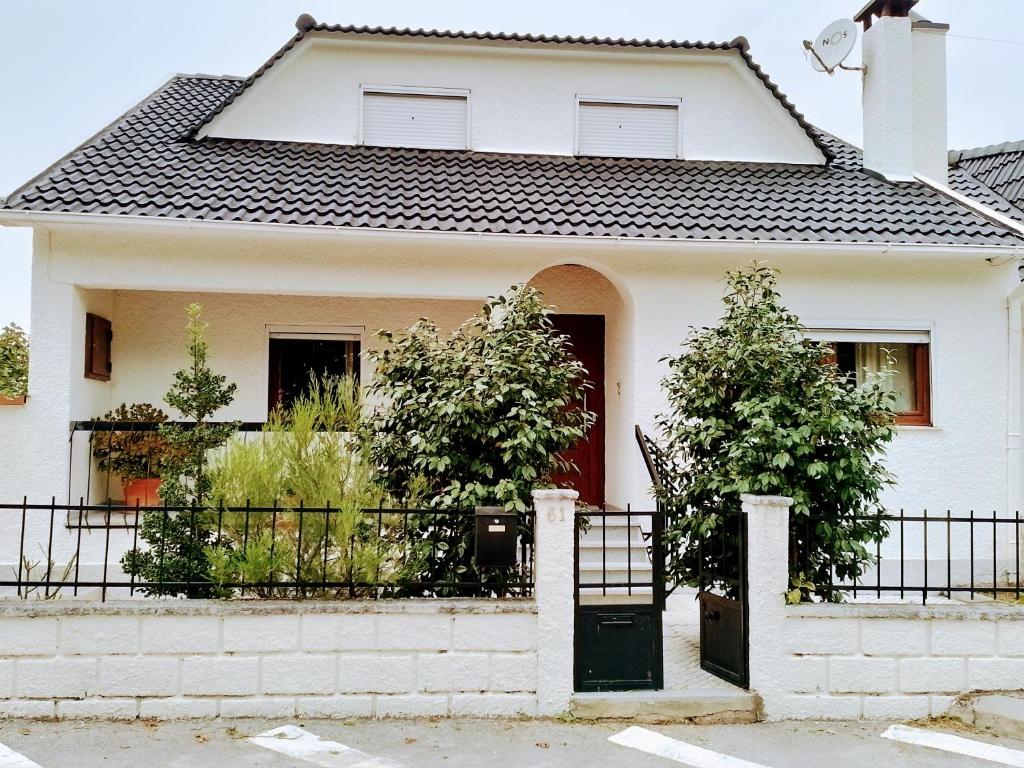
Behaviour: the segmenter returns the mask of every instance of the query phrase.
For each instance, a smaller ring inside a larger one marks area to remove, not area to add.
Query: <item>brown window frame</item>
[[[918,408],[912,411],[898,412],[895,418],[895,424],[905,426],[932,426],[931,398],[930,359],[930,342],[911,342],[907,344],[912,348],[914,371],[915,398]],[[826,364],[837,362],[836,343],[857,343],[855,342],[828,342],[833,349],[833,353],[822,362]]]

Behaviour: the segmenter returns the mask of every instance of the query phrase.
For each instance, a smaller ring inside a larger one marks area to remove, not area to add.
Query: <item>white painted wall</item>
[[[303,40],[205,128],[202,134],[221,137],[350,144],[360,144],[360,86],[411,86],[470,90],[470,150],[571,155],[574,151],[576,96],[682,99],[682,156],[687,159],[806,163],[820,163],[824,159],[802,129],[746,66],[737,51],[643,51],[561,46],[515,46],[454,41],[416,41],[314,34]]]
[[[77,398],[58,419],[34,404],[45,400],[35,391],[28,407],[47,431],[31,448],[38,463],[63,467],[53,447],[66,444],[67,418],[89,418],[124,400],[160,401],[182,356],[184,303],[198,298],[207,310],[213,364],[240,384],[239,396],[226,417],[260,421],[265,414],[265,325],[288,323],[402,327],[426,312],[448,326],[468,316],[486,296],[534,278],[551,266],[577,263],[595,270],[561,270],[539,275],[554,303],[568,311],[605,311],[609,317],[607,389],[609,400],[620,403],[608,454],[608,502],[642,504],[650,483],[629,431],[635,422],[649,430],[664,404],[659,382],[667,370],[659,358],[677,351],[690,326],[712,324],[720,317],[723,272],[750,262],[754,252],[715,253],[697,244],[675,244],[649,249],[623,241],[612,247],[537,238],[351,237],[340,233],[308,238],[293,234],[155,236],[127,230],[109,234],[87,228],[55,232],[45,261],[50,279],[37,286],[34,300],[40,314],[32,375],[49,378],[52,391],[81,386],[80,357],[72,364],[59,362],[81,354],[78,329],[70,330],[72,297],[111,295],[64,287],[58,280],[113,292],[114,378],[97,401]],[[932,332],[933,428],[900,428],[888,460],[900,483],[886,498],[889,505],[915,510],[1005,510],[1007,495],[1007,295],[1017,283],[1014,265],[992,266],[979,255],[904,254],[822,249],[819,253],[773,253],[769,262],[781,270],[780,284],[786,303],[812,327],[919,327]],[[56,469],[40,474],[39,495],[63,488]],[[50,360],[54,348],[64,350],[57,364]],[[181,290],[195,285],[215,294]],[[143,285],[157,291],[132,293]],[[66,325],[51,321],[67,314]]]

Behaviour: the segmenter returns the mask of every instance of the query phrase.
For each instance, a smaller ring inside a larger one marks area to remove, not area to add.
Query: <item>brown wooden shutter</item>
[[[87,312],[86,319],[85,365],[84,375],[87,378],[105,381],[110,381],[112,366],[111,354],[112,328],[109,320]]]

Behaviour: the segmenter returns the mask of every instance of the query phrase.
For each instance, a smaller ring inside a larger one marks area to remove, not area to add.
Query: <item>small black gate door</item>
[[[746,533],[745,518],[741,511],[721,513],[717,527],[704,539],[698,540],[698,597],[700,616],[700,660],[702,669],[740,687],[747,688],[749,684],[747,601],[746,574]]]
[[[660,512],[587,511],[577,513],[575,557],[575,691],[660,690],[663,686],[662,625],[664,594],[662,543],[662,516]]]

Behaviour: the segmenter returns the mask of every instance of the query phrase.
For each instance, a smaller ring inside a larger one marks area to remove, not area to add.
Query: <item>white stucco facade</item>
[[[822,163],[822,155],[801,127],[747,67],[737,51],[596,49],[592,46],[545,46],[433,40],[426,44],[383,38],[311,34],[300,41],[200,132],[204,136],[341,144],[361,144],[361,89],[379,86],[468,91],[469,109],[468,148],[479,151],[572,155],[575,151],[577,96],[619,99],[678,99],[681,104],[681,156],[689,159],[805,163]]]
[[[313,325],[362,329],[364,349],[373,344],[373,329],[405,327],[424,315],[451,329],[472,314],[486,298],[516,283],[533,281],[561,312],[606,314],[607,496],[610,505],[644,504],[650,483],[631,433],[634,423],[650,431],[665,402],[659,382],[667,370],[660,358],[677,352],[690,327],[713,324],[720,315],[724,273],[758,258],[779,269],[781,290],[788,306],[811,328],[915,330],[930,333],[932,427],[900,427],[888,460],[899,481],[886,502],[905,509],[1006,510],[1020,490],[1008,487],[1010,369],[1007,298],[1018,281],[1013,263],[996,265],[974,250],[800,247],[772,248],[675,243],[653,247],[626,241],[598,245],[555,238],[503,238],[334,233],[308,235],[294,229],[254,228],[254,233],[175,229],[173,237],[142,227],[111,232],[103,227],[38,229],[33,294],[35,311],[31,395],[17,419],[27,424],[31,471],[3,479],[4,497],[46,499],[67,493],[68,422],[93,418],[125,401],[161,404],[173,372],[183,362],[185,305],[196,300],[204,306],[213,366],[240,386],[235,400],[223,417],[256,422],[266,418],[268,326]],[[82,378],[84,312],[97,311],[113,321],[113,371],[109,383]]]

